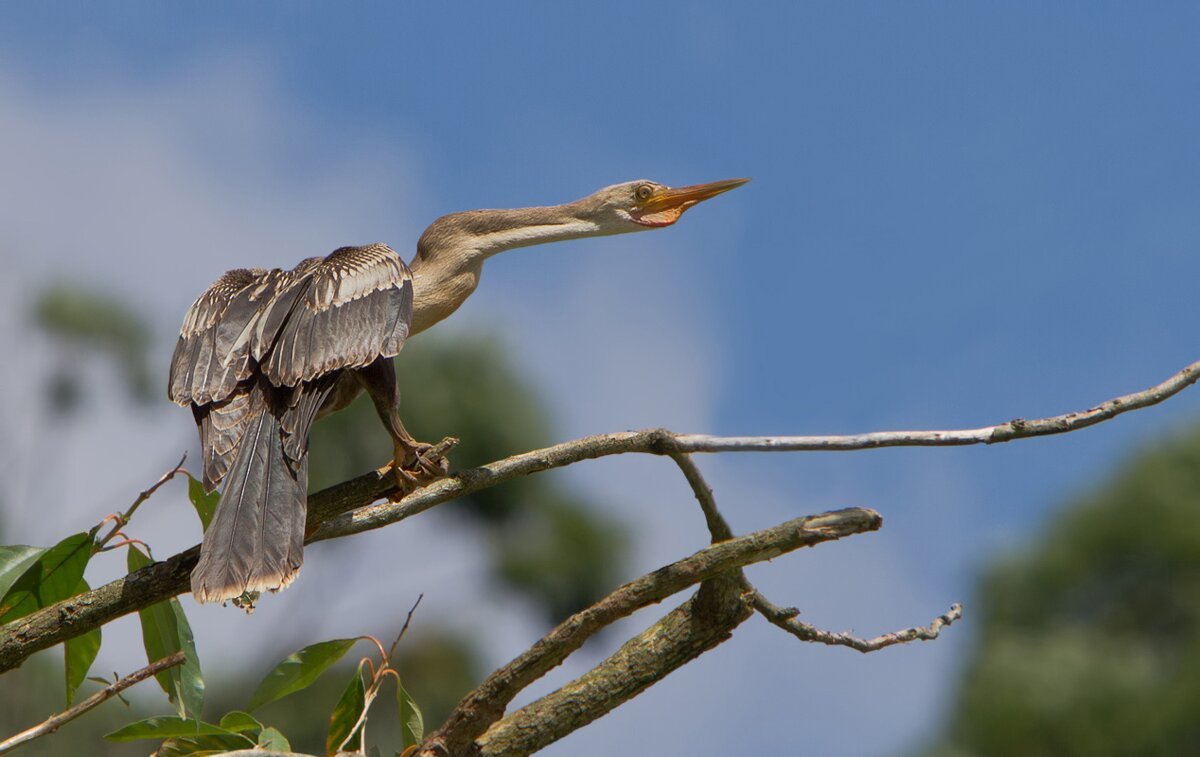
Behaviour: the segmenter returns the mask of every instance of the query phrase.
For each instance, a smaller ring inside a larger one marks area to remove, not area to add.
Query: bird
[[[406,431],[399,414],[400,395],[392,361],[407,340],[451,315],[477,289],[485,260],[502,251],[559,241],[671,227],[691,206],[749,182],[740,178],[674,188],[644,179],[607,186],[581,199],[561,205],[457,212],[439,217],[422,233],[410,264],[384,243],[338,248],[327,256],[307,258],[291,269],[240,268],[224,272],[186,311],[170,365],[167,394],[174,403],[191,409],[200,437],[203,488],[210,493],[223,484],[222,495],[202,540],[199,560],[191,575],[191,592],[198,602],[222,602],[256,592],[281,590],[295,579],[303,560],[307,492],[308,434],[314,420],[343,408],[365,389],[393,443],[390,468],[402,493],[447,474],[448,462]]]

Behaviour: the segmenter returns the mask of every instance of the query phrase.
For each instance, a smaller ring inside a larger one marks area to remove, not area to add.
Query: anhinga
[[[200,559],[191,576],[192,593],[199,602],[224,601],[250,591],[277,590],[293,580],[302,562],[306,510],[308,433],[313,420],[345,406],[364,388],[393,440],[393,469],[402,489],[444,474],[443,462],[426,458],[429,446],[415,441],[399,420],[397,383],[391,361],[408,338],[452,314],[476,288],[485,259],[504,250],[562,240],[639,231],[672,225],[690,206],[746,183],[745,178],[677,188],[642,180],[610,186],[580,200],[558,206],[454,213],[438,219],[421,236],[411,268],[385,244],[340,248],[324,258],[307,258],[291,270],[237,269],[225,273],[187,310],[171,364],[168,395],[175,403],[192,408],[201,438],[204,487],[210,492],[224,480],[224,493],[203,539]]]

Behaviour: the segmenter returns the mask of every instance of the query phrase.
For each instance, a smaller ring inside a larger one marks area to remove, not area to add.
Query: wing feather
[[[168,384],[169,399],[183,406],[193,402],[203,404],[226,397],[236,382],[228,379],[224,355],[217,342],[217,334],[225,320],[231,303],[244,290],[256,282],[265,272],[260,269],[234,269],[223,274],[203,293],[199,296],[186,313],[171,363]]]
[[[342,247],[323,259],[311,259],[298,266],[292,279],[260,314],[253,352],[264,374],[275,386],[294,386],[339,369],[364,367],[380,356],[396,355],[406,338],[412,311],[412,273],[396,253],[384,245],[376,244],[363,247]]]
[[[223,599],[247,589],[280,588],[292,579],[302,560],[305,494],[307,486],[307,439],[310,427],[332,393],[358,380],[347,369],[360,368],[398,353],[409,333],[413,306],[412,273],[395,252],[381,244],[365,246],[340,248],[325,258],[307,258],[291,270],[238,269],[226,273],[196,300],[186,314],[171,364],[168,393],[173,401],[192,408],[201,436],[204,487],[210,491],[224,482],[223,500],[205,537],[200,562],[192,577],[193,593],[202,601]]]
[[[225,399],[203,405],[191,405],[200,432],[203,482],[206,491],[211,492],[221,483],[237,455],[238,447],[250,422],[262,409],[253,405],[251,389],[253,381],[241,382]]]

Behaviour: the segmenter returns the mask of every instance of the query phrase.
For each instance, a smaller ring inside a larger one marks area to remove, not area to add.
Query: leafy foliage
[[[1127,467],[1106,487],[1062,513],[1033,552],[996,565],[987,575],[980,592],[984,612],[979,645],[962,685],[942,753],[992,755],[1144,755],[1189,753],[1200,738],[1200,603],[1200,435],[1200,430],[1151,451]]]
[[[424,724],[422,714],[415,701],[403,685],[399,675],[396,675],[396,695],[398,707],[399,721],[401,726],[402,744],[406,748],[420,743],[424,735]]]
[[[236,732],[219,726],[193,719],[166,716],[149,718],[129,724],[109,734],[106,738],[113,741],[125,741],[172,738],[216,735],[243,738],[246,746],[252,746],[254,742]]]
[[[263,750],[279,752],[291,752],[291,746],[287,738],[278,730],[272,727],[268,727],[263,729],[259,736],[257,746]]]
[[[0,598],[4,597],[12,586],[47,550],[42,548],[20,545],[13,545],[9,546],[0,546]]]
[[[288,656],[278,664],[262,681],[251,698],[247,710],[251,712],[268,703],[308,687],[326,670],[345,655],[358,639],[357,638],[331,640],[310,645]]]
[[[328,735],[326,741],[326,752],[331,754],[341,750],[350,751],[361,751],[361,732],[355,732],[351,738],[351,731],[358,722],[366,706],[365,691],[361,668],[356,668],[342,695],[335,706],[330,718]]]
[[[7,589],[0,598],[0,624],[9,622],[74,595],[89,588],[82,577],[95,548],[93,533],[83,532],[68,537],[49,549],[14,546],[0,548],[0,585],[7,584]],[[101,641],[101,631],[97,629],[64,644],[64,676],[67,705],[73,702],[75,693],[86,678],[92,664],[98,653]]]
[[[158,673],[156,679],[181,718],[199,718],[202,713],[205,689],[191,629],[178,599],[172,598],[139,611],[143,640],[148,662],[154,662],[181,650],[185,652],[185,660],[183,664]],[[128,547],[127,568],[131,572],[153,563],[149,557],[131,543]]]
[[[7,623],[23,616],[73,595],[83,577],[84,571],[93,551],[93,537],[90,533],[84,532],[67,537],[38,557],[11,585],[0,601],[0,623]]]
[[[202,530],[207,531],[220,498],[220,491],[214,491],[210,493],[205,492],[202,482],[194,477],[187,473],[188,483],[188,496],[201,522]]]
[[[219,723],[219,727],[232,731],[240,733],[249,733],[258,734],[263,728],[263,724],[250,714],[242,711],[231,711],[222,717]]]

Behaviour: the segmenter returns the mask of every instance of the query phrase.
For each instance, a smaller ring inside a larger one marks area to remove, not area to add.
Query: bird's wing
[[[206,491],[211,492],[222,482],[237,454],[238,447],[249,425],[257,415],[262,412],[262,407],[252,402],[251,388],[253,381],[239,382],[228,397],[203,405],[192,404],[192,410],[200,433],[202,462],[202,481]]]
[[[399,352],[408,334],[413,308],[412,274],[400,257],[385,245],[375,244],[362,247],[342,247],[324,258],[304,261],[296,268],[260,312],[250,333],[251,354],[265,375],[275,386],[295,386],[336,370],[366,366],[380,356],[391,357]]]
[[[168,393],[171,400],[182,406],[194,403],[202,405],[228,397],[233,390],[238,378],[228,365],[228,352],[218,337],[219,331],[227,326],[230,318],[247,319],[253,317],[253,313],[239,313],[232,307],[241,293],[252,288],[267,273],[259,269],[234,269],[223,274],[203,293],[199,296],[186,313],[170,366]]]

